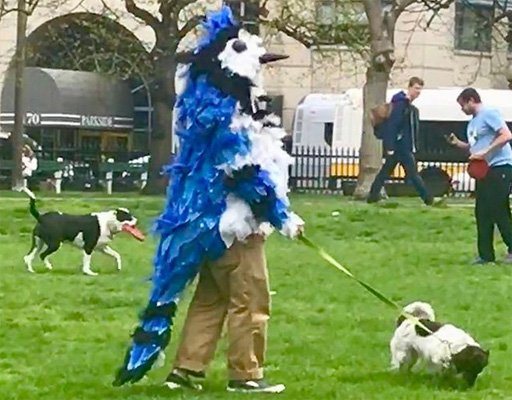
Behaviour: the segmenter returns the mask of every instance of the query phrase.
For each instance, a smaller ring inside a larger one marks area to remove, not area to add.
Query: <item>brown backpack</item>
[[[384,103],[377,106],[376,106],[370,110],[370,115],[371,123],[374,128],[379,126],[380,125],[389,118],[390,115],[392,111],[392,103]]]
[[[392,103],[384,103],[375,107],[370,110],[370,115],[371,123],[374,129],[373,130],[374,136],[382,141],[382,132],[380,128],[385,121],[390,117],[392,110]]]

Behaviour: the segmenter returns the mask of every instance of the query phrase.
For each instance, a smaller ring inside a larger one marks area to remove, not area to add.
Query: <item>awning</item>
[[[24,74],[25,104],[26,117],[24,126],[59,127],[111,130],[133,130],[133,113],[134,109],[131,91],[127,83],[119,79],[91,72],[27,67]],[[12,70],[7,74],[1,94],[0,126],[8,130],[12,129],[14,122],[14,71]]]

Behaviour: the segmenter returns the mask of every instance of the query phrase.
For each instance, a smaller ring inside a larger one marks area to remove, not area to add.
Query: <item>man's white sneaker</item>
[[[233,380],[229,382],[227,387],[227,391],[231,392],[244,393],[270,393],[275,394],[282,393],[285,389],[285,385],[281,384],[277,384],[273,385],[266,382],[262,379],[258,380]]]

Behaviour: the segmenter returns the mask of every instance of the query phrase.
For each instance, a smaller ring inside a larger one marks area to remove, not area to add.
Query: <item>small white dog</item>
[[[435,314],[431,305],[423,302],[413,302],[404,308],[405,312],[418,318],[423,325],[431,331],[429,332],[402,316],[398,318],[395,332],[390,342],[391,358],[391,369],[396,370],[410,370],[418,360],[424,360],[433,372],[442,373],[454,373],[461,376],[469,386],[473,386],[478,376],[488,364],[489,351],[483,350],[479,344],[465,331],[450,324],[443,324],[435,321]]]

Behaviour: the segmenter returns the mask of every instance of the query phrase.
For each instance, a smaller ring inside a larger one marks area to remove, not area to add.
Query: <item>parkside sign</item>
[[[107,116],[88,116],[82,115],[81,118],[81,125],[84,127],[98,128],[103,127],[112,127],[113,125],[113,117]]]
[[[41,113],[27,112],[23,123],[27,126],[40,126],[65,127],[91,129],[133,129],[133,117],[87,115],[71,114]],[[5,126],[12,127],[14,124],[14,113],[0,113],[0,126]]]

